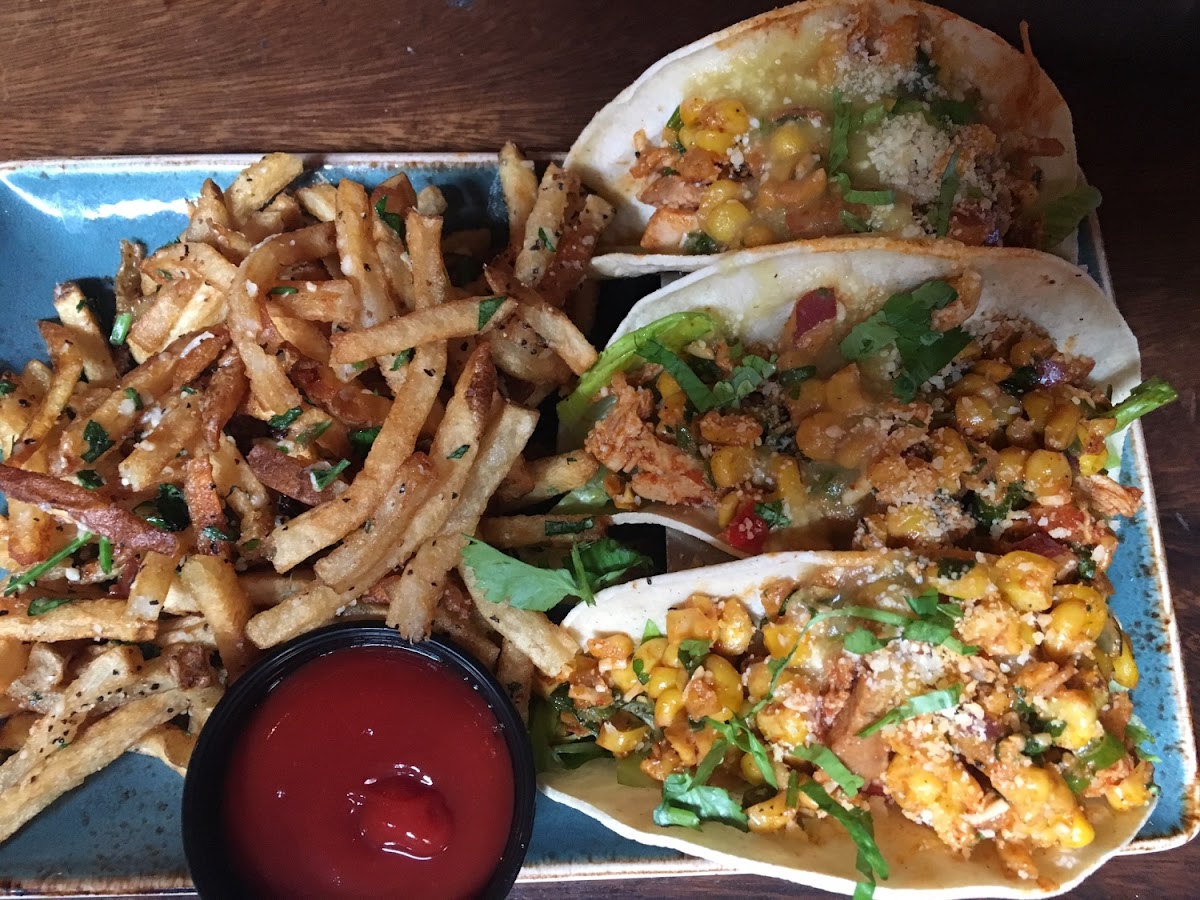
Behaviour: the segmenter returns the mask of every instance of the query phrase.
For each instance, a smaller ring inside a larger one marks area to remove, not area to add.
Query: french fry
[[[588,264],[598,245],[599,237],[613,216],[613,206],[597,194],[586,196],[583,207],[575,221],[569,225],[557,245],[557,251],[545,275],[538,284],[537,289],[543,300],[553,307],[561,308],[569,295],[579,288],[586,278]],[[586,325],[581,325],[582,330],[587,330]]]
[[[534,664],[519,646],[507,638],[503,641],[497,664],[496,675],[497,679],[509,695],[523,721],[528,722],[530,691],[534,673]]]
[[[19,444],[8,456],[9,463],[23,459],[34,451],[36,443],[46,437],[55,426],[70,401],[85,367],[83,358],[74,347],[68,347],[58,359],[49,387],[32,419],[20,435]]]
[[[541,672],[552,677],[558,676],[572,661],[580,647],[566,630],[551,622],[544,613],[521,609],[502,603],[493,603],[484,596],[470,568],[460,564],[458,570],[478,610],[491,626],[524,653]]]
[[[522,481],[511,489],[508,485],[501,485],[496,498],[503,504],[511,508],[528,506],[568,492],[585,485],[595,474],[600,464],[585,451],[571,451],[561,454],[525,462]],[[518,492],[527,483],[526,479],[533,479],[533,488],[522,493]]]
[[[508,141],[499,153],[499,176],[507,210],[509,226],[509,249],[514,259],[522,248],[527,222],[537,197],[538,182],[532,161],[525,160],[514,143]]]
[[[77,284],[72,282],[57,286],[55,290],[54,305],[61,322],[84,364],[84,370],[91,384],[111,384],[117,380],[117,373],[106,338],[100,331],[98,324],[84,294]]]
[[[142,560],[136,576],[131,585],[127,602],[127,613],[130,617],[147,620],[156,620],[164,609],[167,596],[175,578],[177,561],[176,556],[150,552]]]
[[[180,451],[194,442],[200,430],[199,401],[191,395],[184,395],[172,401],[159,423],[122,461],[118,467],[122,482],[135,491],[140,491],[160,482],[164,468],[179,455]]]
[[[583,374],[597,361],[598,353],[586,338],[562,311],[550,306],[521,303],[517,309],[518,314],[536,331],[540,334],[577,376]]]
[[[341,181],[337,189],[336,224],[337,248],[341,258],[342,271],[354,286],[360,303],[357,325],[369,327],[385,321],[396,315],[396,306],[390,295],[388,286],[371,232],[371,213],[366,192],[359,183],[346,179]]]
[[[319,221],[324,222],[333,222],[336,216],[337,189],[334,185],[326,183],[320,183],[298,189],[296,195],[303,209]]]
[[[70,649],[50,643],[26,644],[28,652],[24,671],[7,685],[6,694],[22,708],[45,714],[56,712],[63,702],[60,687],[65,679]]]
[[[233,225],[239,228],[255,213],[303,172],[303,162],[296,157],[285,153],[272,153],[253,164],[239,175],[223,194]]]
[[[333,351],[329,360],[334,364],[351,364],[374,357],[397,353],[424,344],[466,337],[482,333],[502,321],[516,308],[517,304],[506,298],[478,297],[450,301],[428,308],[397,317],[368,329],[335,334],[332,338]]]
[[[246,462],[257,479],[267,487],[293,499],[310,506],[317,506],[333,500],[346,486],[345,482],[335,478],[324,490],[317,488],[310,474],[311,469],[295,457],[282,453],[273,446],[263,443],[257,443],[246,458]]]
[[[385,581],[384,592],[389,601],[388,624],[410,639],[419,639],[428,635],[438,597],[442,592],[446,573],[458,564],[465,541],[462,535],[474,532],[488,501],[532,434],[538,418],[535,412],[506,404],[481,439],[479,455],[461,491],[462,497],[443,525],[441,534],[425,543],[406,567],[399,579]]]
[[[487,543],[499,548],[513,548],[540,545],[570,545],[579,541],[593,540],[604,535],[604,520],[598,517],[583,515],[548,515],[544,516],[518,516],[483,518],[479,523],[477,537]]]
[[[190,209],[189,224],[182,237],[183,240],[200,240],[195,232],[201,230],[206,226],[215,225],[230,228],[232,223],[222,190],[212,179],[206,179],[196,200],[188,204]]]
[[[79,738],[56,752],[36,771],[37,779],[28,778],[0,794],[0,841],[6,840],[18,829],[65,792],[81,784],[86,778],[108,765],[140,739],[146,732],[187,710],[190,700],[188,691],[172,691],[133,701],[91,724]]]
[[[184,585],[196,600],[201,612],[211,627],[223,663],[232,678],[236,678],[249,664],[256,655],[245,637],[245,627],[251,616],[251,607],[232,565],[216,557],[191,556],[185,562],[179,576]]]
[[[130,618],[125,611],[125,600],[94,599],[76,599],[38,615],[27,615],[28,603],[22,603],[8,615],[0,618],[0,638],[14,638],[25,641],[53,642],[75,640],[100,640],[145,641],[153,638],[156,630],[155,622]]]
[[[295,198],[286,194],[279,194],[263,208],[250,214],[240,230],[253,245],[266,238],[299,227],[302,217],[299,205]]]
[[[133,312],[142,301],[141,281],[142,283],[141,265],[145,257],[145,248],[140,244],[122,239],[120,243],[120,263],[114,278],[114,291],[115,309],[117,314]]]
[[[218,362],[209,384],[200,401],[201,432],[205,443],[210,450],[218,450],[224,428],[237,411],[249,387],[244,368],[236,351],[231,349],[224,354]]]
[[[358,317],[358,299],[353,283],[347,280],[337,279],[317,282],[307,281],[282,281],[268,294],[268,310],[274,319],[276,310],[287,315],[312,321],[337,323],[346,326],[355,324]]]
[[[173,374],[172,390],[177,392],[196,379],[217,360],[230,341],[227,329],[215,325],[212,331],[205,330],[195,335],[180,352],[178,364]]]
[[[432,629],[434,633],[447,636],[490,669],[494,668],[500,652],[500,648],[491,636],[494,632],[476,608],[468,596],[465,601],[470,608],[461,612],[452,611],[447,603],[443,602],[435,611]],[[462,593],[462,589],[451,582],[447,587],[443,601],[454,592]]]
[[[150,275],[152,281],[161,288],[179,281],[194,279],[211,286],[222,293],[227,293],[233,286],[238,274],[238,267],[225,258],[217,249],[202,243],[182,242],[162,247],[141,263],[141,271]]]
[[[324,585],[316,585],[309,591],[291,596],[274,606],[259,612],[250,619],[246,627],[246,635],[259,649],[267,649],[328,623],[345,607],[351,602],[352,597],[342,594]]]
[[[537,197],[526,221],[522,244],[515,260],[514,271],[517,278],[523,285],[535,287],[545,275],[565,230],[565,223],[579,189],[579,179],[574,173],[565,171],[557,163],[551,163],[547,168],[539,185]]]

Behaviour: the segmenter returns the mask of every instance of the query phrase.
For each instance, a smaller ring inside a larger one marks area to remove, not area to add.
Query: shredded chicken
[[[611,470],[632,473],[631,485],[635,493],[647,499],[673,504],[701,504],[713,501],[713,492],[706,479],[701,463],[682,450],[657,438],[652,427],[642,418],[649,415],[653,398],[651,394],[631,387],[622,374],[616,374],[610,390],[617,399],[615,405],[587,436],[585,447],[597,460]]]

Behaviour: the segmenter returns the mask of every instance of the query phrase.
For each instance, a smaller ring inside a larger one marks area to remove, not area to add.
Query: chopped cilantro
[[[135,388],[129,387],[124,390],[124,393],[127,398],[133,401],[135,410],[140,411],[145,407],[139,392]]]
[[[661,827],[680,826],[699,828],[701,821],[716,821],[748,832],[748,817],[739,804],[727,790],[705,784],[729,748],[728,742],[718,738],[693,774],[673,773],[663,782],[662,801],[653,813],[653,822]]]
[[[1004,496],[998,504],[990,504],[983,500],[975,493],[969,493],[966,498],[967,511],[976,521],[981,529],[989,529],[1008,518],[1012,511],[1023,509],[1031,503],[1032,495],[1026,490],[1023,482],[1013,482],[1007,486]]]
[[[98,539],[98,559],[102,573],[109,576],[113,570],[113,546],[111,540],[101,535]]]
[[[401,240],[405,240],[406,236],[406,224],[403,217],[399,214],[386,211],[387,197],[380,197],[374,207],[376,213],[380,220],[392,230]]]
[[[937,572],[940,578],[952,580],[957,580],[961,578],[974,567],[975,563],[973,560],[967,560],[947,558],[939,560]]]
[[[372,446],[380,431],[380,427],[370,427],[372,428],[358,429],[349,431],[348,438],[352,444],[361,449],[368,449]]]
[[[687,234],[682,245],[685,253],[691,255],[705,255],[719,252],[721,248],[719,243],[704,231],[695,231]]]
[[[764,520],[770,529],[788,528],[791,524],[790,517],[784,512],[782,499],[763,503],[756,503],[754,507],[755,514]]]
[[[75,473],[76,479],[80,485],[90,490],[95,490],[105,485],[104,479],[94,470],[80,470]]]
[[[27,615],[32,616],[39,616],[61,606],[74,602],[76,598],[60,597],[55,598],[37,598],[30,601],[27,611]]]
[[[549,537],[582,533],[594,527],[594,519],[590,518],[575,520],[566,520],[546,519],[544,525],[544,535]]]
[[[847,230],[854,233],[866,233],[871,231],[871,227],[868,222],[856,215],[846,210],[841,210],[840,215],[842,223]]]
[[[647,619],[643,631],[642,641],[643,643],[652,639],[664,636],[653,620]]]
[[[269,290],[269,295],[280,296],[284,296],[298,294],[298,290],[295,286],[279,285]]]
[[[396,371],[409,363],[413,358],[415,352],[415,348],[408,348],[396,354],[393,363],[391,367],[391,371]]]
[[[791,749],[790,754],[818,766],[850,797],[854,797],[865,785],[864,779],[850,771],[830,748],[820,744],[799,745]]]
[[[1115,431],[1120,431],[1137,419],[1154,410],[1178,399],[1178,393],[1167,381],[1156,376],[1142,382],[1134,388],[1126,399],[1109,410],[1096,415],[1097,418],[1114,418],[1117,424]]]
[[[1013,370],[1009,377],[1001,381],[999,386],[1012,397],[1020,398],[1038,386],[1039,378],[1037,371],[1031,366],[1020,366]]]
[[[16,390],[17,385],[11,379],[5,378],[0,380],[0,396],[7,396]]]
[[[455,460],[460,459],[470,450],[470,444],[464,444],[459,446],[449,453],[446,457],[449,460]]]
[[[91,463],[96,461],[109,449],[114,446],[114,442],[110,439],[108,432],[98,423],[94,420],[88,420],[83,432],[83,437],[89,448],[80,455],[85,462]]]
[[[907,719],[956,707],[961,699],[962,685],[957,683],[952,688],[934,691],[909,698],[865,728],[858,732],[858,737],[866,737],[888,726]]]
[[[681,107],[677,106],[667,121],[666,126],[667,129],[678,132],[683,127],[683,123],[681,115]]]
[[[1076,754],[1077,758],[1088,764],[1094,772],[1100,772],[1110,767],[1121,760],[1127,754],[1124,745],[1114,736],[1106,731],[1102,737],[1090,743],[1082,750]]]
[[[866,900],[872,896],[877,878],[887,879],[890,873],[889,867],[874,839],[873,824],[869,811],[859,808],[848,809],[834,800],[822,786],[812,779],[799,784],[799,789],[823,811],[838,822],[850,835],[858,849],[856,868],[866,881],[857,885],[853,900]]]
[[[478,327],[481,332],[508,297],[503,296],[495,296],[480,301],[478,315]]]
[[[338,463],[328,468],[323,469],[311,470],[309,474],[311,482],[315,490],[322,491],[329,487],[332,483],[349,465],[349,461],[345,459],[341,459]]]
[[[202,535],[207,539],[214,542],[232,542],[237,540],[237,533],[230,529],[224,529],[211,525],[202,528]]]
[[[712,644],[712,640],[690,639],[681,642],[678,653],[680,662],[690,675],[698,668],[704,658],[710,651]]]
[[[302,408],[297,406],[289,409],[281,414],[275,415],[269,418],[268,424],[271,429],[279,431],[286,430],[299,418],[302,413]]]
[[[151,510],[144,517],[148,522],[161,530],[175,532],[184,530],[191,524],[190,515],[182,490],[178,486],[171,484],[160,484],[156,499],[150,504]]]
[[[297,446],[303,447],[316,440],[330,428],[332,424],[332,420],[324,420],[307,428],[297,436],[295,442]]]
[[[649,673],[645,671],[645,666],[644,661],[640,658],[634,658],[632,662],[632,669],[641,684],[647,684],[649,680]]]
[[[840,90],[835,89],[832,96],[833,102],[833,117],[831,129],[830,148],[827,159],[829,172],[837,172],[846,160],[849,154],[848,139],[852,123],[851,119],[852,115],[849,102],[843,98]]]
[[[538,240],[542,247],[551,251],[552,252],[556,252],[556,246],[554,241],[544,228],[539,227],[538,232]]]
[[[865,629],[859,628],[847,634],[844,640],[844,647],[846,651],[860,655],[864,655],[883,648],[885,644],[871,632]]]

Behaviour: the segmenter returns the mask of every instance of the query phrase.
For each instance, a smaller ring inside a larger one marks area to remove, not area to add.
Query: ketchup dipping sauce
[[[442,898],[504,896],[521,863],[512,864],[515,808],[522,805],[525,833],[517,852],[522,858],[532,818],[531,801],[519,803],[511,741],[496,712],[470,675],[423,652],[432,645],[408,645],[393,632],[373,625],[335,631],[337,638],[365,630],[395,646],[346,646],[296,663],[252,705],[243,703],[223,756],[223,776],[201,789],[211,793],[207,802],[185,795],[185,840],[188,844],[188,804],[213,806],[213,833],[223,835],[225,880],[232,871],[240,896],[269,898],[403,897]],[[192,853],[187,853],[199,891],[209,897]],[[214,885],[212,896],[227,896],[229,887]],[[229,693],[236,693],[253,675],[253,669]]]

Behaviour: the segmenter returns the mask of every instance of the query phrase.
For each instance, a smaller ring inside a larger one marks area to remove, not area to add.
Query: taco
[[[655,64],[594,117],[574,144],[565,164],[617,208],[595,268],[605,276],[699,268],[711,253],[843,233],[880,233],[903,238],[946,237],[971,245],[1006,245],[1048,249],[1074,259],[1074,228],[1099,201],[1099,193],[1081,182],[1070,113],[1060,93],[1035,60],[1026,37],[1023,54],[996,35],[943,9],[910,0],[809,0],[753,18],[691,44]]]
[[[957,548],[994,554],[1020,548],[1102,575],[1117,543],[1110,521],[1135,512],[1141,494],[1118,482],[1120,433],[1131,420],[1176,396],[1157,378],[1140,385],[1137,343],[1112,301],[1080,270],[1056,257],[1029,250],[919,246],[894,239],[833,239],[734,253],[711,269],[689,275],[637,303],[597,362],[559,408],[566,444],[585,447],[605,469],[602,487],[620,511],[615,521],[663,523],[685,531],[737,556],[791,549]]]
[[[1153,766],[1136,748],[1147,735],[1124,688],[1118,627],[1106,615],[1103,592],[1072,573],[1051,571],[1035,585],[1004,557],[869,552],[775,554],[627,583],[599,593],[594,606],[577,606],[562,623],[583,648],[563,682],[535,713],[534,731],[548,770],[541,775],[543,791],[634,840],[675,849],[722,865],[855,895],[935,898],[1048,896],[1073,887],[1134,837],[1154,805]]]

